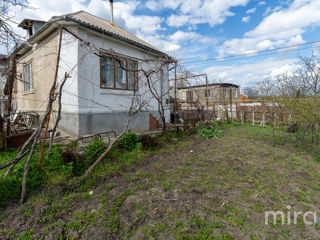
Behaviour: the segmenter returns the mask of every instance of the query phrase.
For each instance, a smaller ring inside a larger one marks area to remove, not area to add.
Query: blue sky
[[[268,50],[320,40],[319,32],[320,28],[320,0],[169,0],[158,1],[154,0],[116,0],[114,4],[115,23],[173,56],[177,58],[185,69],[198,73],[208,73],[210,83],[216,81],[229,82],[241,85],[243,87],[248,86],[268,76],[287,71],[292,71],[294,64],[297,60],[298,55],[309,55],[313,50],[316,55],[320,49],[320,44],[313,44],[276,51],[266,54],[255,54],[252,52]],[[30,5],[35,9],[26,9],[13,12],[18,22],[25,18],[32,18],[45,20],[54,15],[63,14],[80,10],[84,10],[103,18],[110,20],[109,1],[97,0],[59,0],[53,1],[29,0]],[[253,53],[247,58],[222,58],[235,55]]]

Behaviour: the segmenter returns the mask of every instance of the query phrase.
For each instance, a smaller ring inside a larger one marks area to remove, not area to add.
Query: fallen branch
[[[82,181],[81,182],[85,180],[96,167],[107,155],[112,149],[116,142],[120,140],[120,139],[126,132],[128,128],[128,123],[125,129],[124,129],[122,133],[115,138],[110,144],[104,153],[102,153],[98,159],[89,167],[83,176],[80,181]]]
[[[27,179],[30,166],[31,159],[33,155],[34,151],[34,148],[39,138],[40,134],[38,134],[36,139],[35,137],[33,144],[28,158],[24,168],[24,173],[22,183],[22,188],[21,192],[20,203],[23,203],[25,198],[26,193]]]

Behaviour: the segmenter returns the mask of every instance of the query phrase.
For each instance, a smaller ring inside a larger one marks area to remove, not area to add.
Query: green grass
[[[73,170],[73,165],[59,162],[59,150],[55,148],[55,153],[52,157],[58,162],[57,166],[45,165],[53,170],[49,172],[44,171],[40,183],[41,189],[36,193],[29,192],[29,198],[26,204],[13,211],[14,216],[26,219],[35,218],[30,225],[17,228],[7,226],[0,230],[0,238],[7,235],[12,238],[29,239],[42,239],[47,235],[61,229],[54,238],[59,239],[74,239],[73,234],[79,234],[81,239],[94,238],[97,231],[107,238],[118,237],[122,239],[208,239],[219,240],[242,239],[289,239],[295,236],[300,239],[306,238],[310,232],[300,220],[296,226],[276,224],[264,225],[264,212],[272,210],[285,210],[288,204],[300,211],[313,211],[318,202],[319,176],[319,164],[315,159],[314,152],[295,144],[295,134],[286,134],[286,144],[282,145],[282,132],[277,130],[275,147],[270,137],[272,129],[268,127],[221,123],[214,123],[225,132],[219,139],[199,139],[199,134],[191,136],[182,132],[168,132],[156,138],[158,144],[145,150],[138,144],[130,150],[121,147],[114,148],[95,170],[89,178],[77,188],[66,192],[61,192],[59,187],[75,182],[79,173]],[[91,161],[91,156],[98,148],[103,146],[103,142],[94,142],[85,161]],[[11,159],[15,152],[9,150],[6,161]],[[0,219],[2,225],[10,215],[3,215]],[[51,175],[53,179],[44,179]]]

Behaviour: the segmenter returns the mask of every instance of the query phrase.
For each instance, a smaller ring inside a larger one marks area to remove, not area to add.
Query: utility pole
[[[207,113],[209,109],[208,108],[209,103],[208,99],[209,95],[208,97],[209,94],[208,89],[208,79],[207,74],[205,74],[206,80],[206,101]]]
[[[174,75],[175,81],[174,79],[175,83],[175,95],[174,106],[173,104],[174,108],[174,123],[178,122],[177,121],[176,116],[177,100],[177,74],[176,70],[177,66],[177,62],[175,60],[175,65],[174,69],[175,69]]]
[[[231,121],[233,121],[233,115],[232,106],[233,108],[232,103],[232,90],[234,89],[230,88],[230,107]]]

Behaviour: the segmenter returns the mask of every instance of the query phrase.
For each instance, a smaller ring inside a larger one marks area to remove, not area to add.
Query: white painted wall
[[[79,68],[78,63],[79,57],[78,52],[79,40],[74,37],[69,33],[65,31],[63,31],[61,47],[60,59],[58,75],[58,83],[60,84],[63,80],[66,72],[70,74],[70,78],[66,82],[63,88],[62,98],[63,112],[74,113],[78,113],[79,106],[78,94],[79,96],[78,89],[78,80],[79,76],[78,72]],[[68,26],[68,29],[77,34],[77,28]],[[57,41],[59,41],[59,37],[58,35]]]
[[[78,78],[80,96],[79,101],[79,113],[101,113],[125,111],[129,108],[133,92],[129,91],[104,89],[100,89],[100,66],[99,57],[89,52],[79,44],[79,51],[78,58],[80,63],[78,69]],[[84,29],[79,29],[78,33],[80,37],[94,46],[94,49],[104,51],[112,51],[116,54],[121,54],[129,58],[138,59],[149,59],[158,60],[154,55],[143,52],[143,51],[121,42],[111,39],[102,37]],[[138,94],[145,99],[149,99],[148,106],[145,110],[157,110],[157,103],[150,93],[145,79],[140,79]],[[159,68],[159,62],[152,61],[148,62],[138,60],[139,67],[145,70]],[[164,69],[162,85],[163,87],[163,92],[168,92],[168,65]],[[160,81],[155,80],[158,85],[159,90],[161,86]],[[168,95],[163,98],[164,103],[169,97]],[[166,113],[169,117],[169,110]],[[143,73],[139,73],[140,77]],[[168,104],[167,108],[170,109]]]

